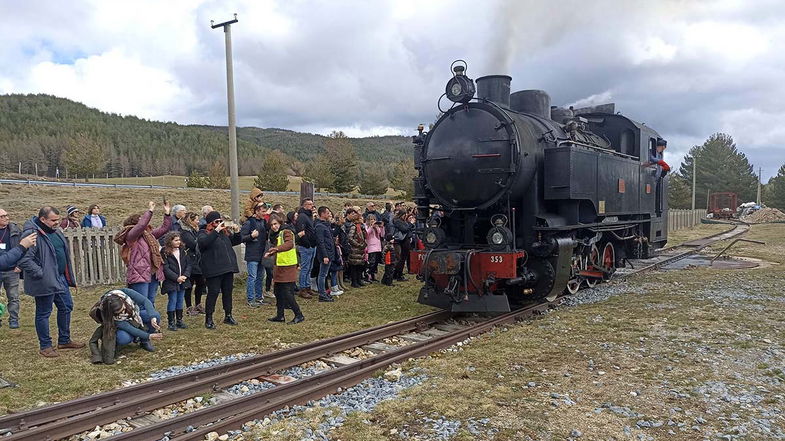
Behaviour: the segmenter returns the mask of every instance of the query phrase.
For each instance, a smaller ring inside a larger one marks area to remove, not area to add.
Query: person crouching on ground
[[[128,217],[123,223],[123,230],[115,236],[114,241],[122,246],[121,255],[123,260],[127,266],[127,283],[129,288],[145,296],[154,304],[159,282],[164,279],[163,267],[158,240],[170,230],[172,222],[169,203],[164,204],[164,216],[162,224],[158,228],[154,229],[149,225],[155,208],[155,203],[151,201],[148,204],[148,210],[141,214],[134,214]]]
[[[265,253],[264,257],[275,256],[275,264],[273,272],[274,292],[276,300],[277,316],[267,319],[272,322],[285,322],[285,308],[291,309],[296,316],[289,324],[296,324],[305,320],[295,297],[296,282],[298,278],[297,265],[298,267],[297,254],[294,244],[295,232],[289,227],[282,227],[282,219],[273,213],[270,218],[270,242],[276,244]]]
[[[164,246],[161,253],[163,261],[165,278],[162,284],[162,292],[168,294],[167,312],[168,330],[173,331],[186,328],[183,319],[183,313],[185,293],[191,286],[191,273],[193,264],[185,246],[182,242],[180,232],[170,232],[164,238]]]
[[[225,316],[223,323],[230,325],[238,325],[232,314],[233,305],[232,299],[234,274],[239,272],[236,256],[233,247],[240,244],[243,240],[236,225],[232,226],[232,233],[224,222],[220,213],[214,210],[206,215],[206,228],[198,232],[198,246],[200,250],[202,272],[207,281],[208,290],[205,314],[205,328],[210,329],[215,329],[213,317],[218,297],[220,293]]]
[[[124,288],[107,291],[91,309],[89,314],[91,318],[99,324],[90,341],[91,363],[97,363],[114,364],[118,347],[130,344],[136,339],[142,349],[151,352],[156,351],[150,340],[164,338],[160,331],[160,315],[154,308],[153,304],[143,295],[131,289]]]

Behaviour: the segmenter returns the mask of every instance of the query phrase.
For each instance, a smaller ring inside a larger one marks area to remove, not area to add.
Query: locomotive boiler
[[[552,107],[547,92],[527,89],[510,94],[511,76],[491,75],[472,80],[467,76],[465,64],[455,65],[443,96],[453,103],[427,132],[414,137],[415,189],[419,235],[426,249],[411,252],[412,270],[423,283],[418,302],[455,311],[507,311],[528,300],[553,299],[564,291],[571,293],[609,277],[626,258],[645,258],[651,249],[663,246],[667,239],[667,185],[660,167],[649,162],[661,138],[654,130],[616,112],[613,103],[581,109]]]

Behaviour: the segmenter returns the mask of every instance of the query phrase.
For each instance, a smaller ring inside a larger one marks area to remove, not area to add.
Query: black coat
[[[181,239],[185,246],[192,263],[192,270],[191,275],[201,275],[202,273],[200,265],[201,257],[197,240],[197,232],[186,229],[181,229]]]
[[[198,232],[198,244],[201,254],[201,270],[205,278],[220,276],[227,273],[239,273],[236,255],[233,246],[238,245],[242,242],[240,233],[226,234],[223,231],[218,233],[213,230],[209,232],[205,229]]]
[[[315,226],[315,233],[317,241],[316,261],[321,264],[325,256],[332,261],[336,259],[336,252],[335,241],[332,230],[332,226],[329,222],[321,220],[317,220]]]
[[[404,240],[411,239],[412,235],[413,225],[410,223],[399,218],[394,218],[393,223],[396,232],[401,232],[404,236]]]
[[[314,248],[317,244],[314,228],[313,213],[311,210],[305,210],[304,208],[300,208],[296,222],[296,232],[305,231],[305,235],[296,240],[298,245],[308,248]]]
[[[161,292],[166,294],[177,291],[190,289],[191,285],[191,278],[193,263],[185,247],[180,250],[180,258],[179,265],[176,258],[172,255],[167,254],[162,251],[163,267],[165,278],[162,283]],[[177,278],[182,275],[187,277],[186,281],[181,284],[177,283]]]
[[[246,262],[261,262],[266,249],[267,226],[265,220],[251,217],[242,225],[240,233],[243,243],[245,243],[245,254],[244,258]],[[251,237],[251,233],[255,230],[259,232],[256,238]]]

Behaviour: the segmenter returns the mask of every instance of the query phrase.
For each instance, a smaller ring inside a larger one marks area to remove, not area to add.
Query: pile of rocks
[[[742,217],[742,220],[749,223],[763,223],[770,222],[785,221],[785,213],[775,208],[765,207],[758,210],[747,216]]]

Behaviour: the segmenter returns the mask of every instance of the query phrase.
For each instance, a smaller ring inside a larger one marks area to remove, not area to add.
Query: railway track
[[[263,391],[229,400],[169,419],[156,421],[110,438],[116,440],[150,441],[167,437],[177,440],[203,440],[209,432],[223,432],[239,429],[247,422],[262,417],[284,407],[307,402],[359,383],[379,370],[411,358],[423,356],[485,332],[497,326],[523,319],[561,302],[562,296],[554,301],[533,304],[509,313],[469,325],[446,324],[453,316],[448,312],[440,311],[291,348],[164,379],[144,383],[75,400],[0,417],[0,436],[5,433],[4,440],[15,441],[24,440],[33,441],[62,439],[126,418],[141,417],[153,411],[202,394],[219,391],[233,385],[307,362],[333,356],[349,349],[371,345],[381,349],[375,356],[335,367],[289,383],[281,384]],[[665,249],[653,262],[633,261],[639,265],[631,271],[621,270],[613,279],[625,278],[666,265],[693,254],[714,243],[740,235],[750,228],[745,224],[738,224],[727,231]],[[408,334],[410,344],[398,347],[380,344],[380,340]]]
[[[705,248],[717,242],[733,238],[746,233],[749,229],[751,225],[744,223],[735,223],[727,222],[734,227],[725,231],[698,239],[682,243],[668,248],[662,249],[658,255],[651,259],[634,259],[628,260],[631,268],[621,268],[617,269],[611,280],[618,280],[630,277],[637,274],[657,269],[698,253]]]

